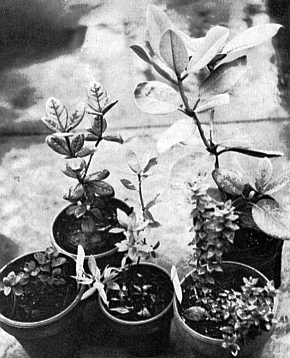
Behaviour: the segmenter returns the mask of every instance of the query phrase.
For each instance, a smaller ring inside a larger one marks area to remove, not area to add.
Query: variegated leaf
[[[166,63],[177,75],[181,75],[184,72],[188,65],[189,60],[188,55],[186,48],[178,34],[171,30],[167,30],[162,36],[160,42],[159,48],[160,50],[160,54],[162,58]]]
[[[78,135],[74,135],[74,136],[71,140],[71,145],[70,143],[71,149],[74,155],[76,155],[82,148],[84,144],[84,138],[85,138],[84,134],[76,134]]]
[[[70,155],[70,152],[66,141],[65,138],[56,136],[55,135],[51,135],[46,138],[46,142],[48,146],[56,152],[63,155]]]
[[[269,158],[264,158],[260,160],[256,170],[255,181],[255,186],[258,192],[260,193],[264,193],[266,187],[270,181],[272,177],[273,171],[273,167],[271,162]]]
[[[154,114],[166,114],[171,113],[177,110],[179,106],[181,101],[178,92],[171,87],[166,84],[156,81],[151,81],[138,84],[134,91],[135,100],[138,107],[143,111],[147,113]]]
[[[290,207],[286,207],[281,205],[277,202],[273,200],[269,199],[261,199],[257,204],[253,206],[252,211],[252,215],[255,222],[258,227],[264,232],[270,236],[286,240],[290,240]]]
[[[85,106],[83,102],[79,103],[79,104],[75,110],[75,111],[69,119],[68,124],[67,131],[72,131],[70,130],[74,129],[80,124],[84,117],[85,111]]]
[[[223,191],[231,195],[241,195],[244,189],[244,185],[243,180],[239,174],[232,170],[223,168],[217,168],[213,171],[212,175],[214,180],[219,188]]]
[[[53,133],[58,132],[62,129],[61,128],[57,121],[54,119],[46,117],[45,117],[43,118],[42,119],[42,120],[45,125],[49,130],[53,132]]]
[[[58,123],[60,132],[65,132],[67,128],[68,124],[68,113],[66,107],[57,99],[52,97],[47,100],[46,105],[46,111],[47,117],[51,118],[53,120]]]
[[[278,176],[273,182],[269,183],[264,192],[266,194],[271,195],[279,191],[283,188],[290,183],[290,169],[289,169]]]

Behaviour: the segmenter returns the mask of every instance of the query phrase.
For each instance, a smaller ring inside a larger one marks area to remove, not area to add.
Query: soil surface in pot
[[[149,319],[157,315],[166,309],[172,300],[173,294],[173,287],[169,276],[164,272],[156,267],[144,265],[141,264],[132,266],[127,270],[119,274],[116,281],[120,285],[121,291],[110,290],[108,293],[109,307],[110,309],[104,306],[107,311],[113,316],[122,320],[131,321],[137,321]]]
[[[75,274],[75,261],[66,259],[68,260],[62,267],[61,278],[65,279],[66,284],[62,285],[51,285],[46,282],[41,282],[39,278],[35,277],[31,277],[28,284],[21,286],[23,288],[24,294],[20,296],[15,296],[16,300],[14,307],[13,296],[10,294],[6,297],[3,292],[0,292],[0,313],[6,317],[15,321],[24,322],[35,322],[47,319],[56,315],[63,311],[67,307],[75,300],[77,293],[76,281],[70,276]],[[16,274],[22,271],[25,263],[34,259],[33,254],[25,256],[25,257],[8,266],[1,277],[1,280],[13,270]]]
[[[183,300],[181,305],[178,305],[178,310],[180,315],[188,326],[195,331],[205,336],[217,339],[222,339],[222,334],[220,330],[223,326],[226,326],[226,321],[221,321],[217,322],[207,319],[202,319],[198,321],[190,320],[186,319],[184,314],[185,310],[193,306],[200,306],[206,309],[206,305],[200,303],[196,303],[196,299],[191,289],[192,285],[192,279],[190,275],[182,283]],[[233,289],[236,291],[241,291],[241,286],[244,284],[243,279],[244,277],[248,279],[250,277],[259,278],[257,286],[264,287],[265,281],[254,272],[246,268],[237,265],[223,264],[223,272],[216,272],[213,274],[216,284],[214,290],[212,291],[213,297],[217,297],[220,292]]]
[[[73,215],[68,215],[66,210],[60,214],[54,224],[53,233],[56,241],[58,245],[67,251],[73,254],[77,254],[77,248],[79,244],[82,245],[87,255],[93,254],[94,255],[100,254],[115,248],[115,244],[125,239],[124,233],[113,234],[109,232],[110,228],[117,227],[121,227],[117,219],[117,214],[115,205],[114,205],[109,202],[103,203],[100,199],[100,203],[93,212],[88,212],[82,217],[78,219]],[[84,233],[83,226],[87,220],[87,222],[93,220],[95,226],[94,231],[87,234]]]

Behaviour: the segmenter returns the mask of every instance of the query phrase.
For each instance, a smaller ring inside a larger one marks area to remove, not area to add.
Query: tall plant
[[[164,11],[159,10],[154,4],[147,7],[146,20],[149,48],[150,52],[138,45],[131,46],[132,50],[144,61],[153,67],[157,73],[165,79],[169,84],[159,81],[146,81],[138,84],[134,92],[136,104],[143,111],[153,114],[167,114],[178,110],[186,116],[176,122],[162,134],[157,144],[158,152],[164,152],[176,144],[188,140],[197,131],[207,155],[199,149],[196,153],[183,157],[174,167],[189,165],[196,170],[206,161],[212,163],[211,171],[213,178],[225,199],[236,199],[235,204],[242,215],[241,222],[248,226],[257,226],[263,231],[272,236],[285,239],[289,237],[289,210],[273,199],[271,195],[289,183],[290,179],[289,170],[279,176],[272,182],[272,165],[269,158],[281,157],[284,153],[262,150],[257,150],[242,142],[231,138],[222,142],[217,142],[214,137],[214,110],[216,106],[229,104],[231,89],[236,85],[247,70],[247,49],[254,47],[272,38],[282,26],[278,24],[264,24],[250,28],[228,41],[229,29],[222,26],[212,27],[203,38],[191,38],[176,27]],[[242,178],[236,171],[220,166],[220,158],[227,153],[236,153],[261,159],[257,171],[254,185]],[[201,72],[207,72],[205,80],[200,84],[198,93],[194,93],[187,88],[187,82],[189,78]],[[209,112],[209,119],[207,125],[202,124],[199,115],[205,112]],[[207,134],[205,127],[209,128]]]

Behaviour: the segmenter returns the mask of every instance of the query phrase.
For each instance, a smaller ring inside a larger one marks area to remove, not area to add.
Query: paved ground
[[[46,247],[50,241],[49,233],[51,222],[60,209],[66,205],[62,197],[72,181],[61,173],[63,162],[44,144],[45,130],[39,120],[42,115],[46,98],[52,96],[62,99],[70,110],[84,95],[86,86],[91,79],[97,79],[105,85],[113,98],[119,98],[119,103],[110,116],[109,125],[112,132],[120,131],[125,140],[125,145],[103,143],[92,168],[108,168],[111,173],[109,181],[115,188],[117,197],[125,199],[129,193],[120,185],[120,179],[126,177],[125,153],[130,148],[142,153],[149,149],[155,152],[157,138],[177,116],[156,117],[143,114],[135,106],[132,95],[134,84],[151,74],[129,50],[129,45],[143,40],[144,9],[150,1],[115,0],[100,2],[100,6],[91,1],[74,0],[69,4],[79,6],[80,17],[69,17],[70,26],[75,28],[67,45],[60,50],[46,51],[44,57],[35,61],[26,54],[24,63],[16,62],[2,69],[0,76],[2,83],[0,93],[1,118],[0,123],[1,142],[0,151],[1,164],[0,169],[1,226],[0,235],[0,266],[19,254]],[[290,154],[290,132],[288,116],[281,106],[277,92],[277,69],[270,60],[274,50],[270,43],[250,53],[251,64],[249,73],[237,89],[229,107],[218,110],[217,117],[220,124],[217,128],[218,136],[225,138],[246,134],[251,136],[257,147],[285,151],[285,157],[274,162],[277,174],[281,168],[289,164]],[[160,262],[167,270],[175,262],[183,272],[190,250],[187,245],[189,238],[189,209],[181,192],[170,189],[168,182],[170,169],[174,160],[191,150],[187,147],[177,146],[160,156],[158,170],[145,184],[145,196],[149,201],[157,193],[161,193],[161,201],[155,209],[155,217],[163,226],[153,233],[161,241]],[[190,29],[191,18],[188,14],[199,12],[197,29],[206,28],[211,23],[226,21],[234,32],[246,26],[245,18],[256,24],[270,20],[264,12],[249,16],[245,11],[247,1],[228,1],[221,2],[197,1],[194,5],[187,1],[167,2],[174,20],[181,24],[183,18],[187,19],[185,29]],[[260,358],[286,358],[290,350],[290,324],[280,322],[271,340]],[[283,254],[283,282],[279,316],[290,315],[290,245],[286,242]],[[104,357],[127,357],[126,353],[118,348],[113,340],[80,351],[81,358]],[[0,358],[28,358],[14,338],[0,330]],[[172,342],[166,353],[160,357],[190,357],[189,353],[180,340],[173,325],[172,330]],[[256,165],[255,161],[246,162],[238,155],[229,161],[225,160],[230,167],[238,161],[250,174]],[[289,187],[279,197],[289,202]],[[200,15],[205,8],[207,14]]]

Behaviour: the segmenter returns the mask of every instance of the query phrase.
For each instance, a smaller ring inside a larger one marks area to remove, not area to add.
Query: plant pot
[[[194,356],[198,353],[198,356],[221,358],[231,358],[233,357],[229,349],[222,348],[223,339],[212,338],[189,327],[181,316],[180,313],[180,306],[175,296],[173,305],[175,322],[178,330],[181,335],[185,345],[191,350]],[[225,277],[227,277],[230,269],[233,270],[232,275],[243,277],[249,277],[258,278],[263,285],[270,281],[261,273],[252,267],[239,263],[227,261],[222,263]],[[246,344],[242,345],[237,357],[249,357],[253,352],[255,357],[259,357],[259,350],[261,350],[270,337],[275,327],[273,324],[269,331],[264,331],[254,339],[247,339]],[[275,297],[273,310],[274,316],[277,313],[278,299]],[[182,281],[181,284],[190,276],[190,272]]]
[[[105,268],[107,265],[119,267],[123,256],[123,254],[117,252],[117,248],[114,244],[126,238],[123,233],[115,234],[108,233],[107,231],[101,231],[90,237],[84,235],[81,230],[81,218],[77,219],[74,215],[69,215],[65,212],[73,205],[71,204],[64,208],[55,218],[52,225],[51,234],[51,244],[61,252],[76,258],[78,245],[80,244],[84,247],[86,254],[85,259],[87,260],[91,254],[94,256],[98,263],[98,267],[101,269]],[[104,204],[100,210],[104,219],[105,226],[111,225],[113,226],[118,224],[117,217],[116,218],[117,209],[120,209],[128,215],[132,213],[133,208],[129,207],[125,202],[115,198],[107,198],[102,200]],[[96,225],[101,221],[94,217]]]
[[[256,269],[265,275],[269,280],[273,280],[276,288],[280,287],[281,281],[282,251],[284,241],[282,240],[271,237],[261,231],[248,228],[241,228],[235,232],[234,244],[229,251],[224,253],[223,256],[224,261],[233,261],[242,263],[250,266]]]
[[[78,304],[80,300],[83,290],[78,293],[76,287],[76,295],[68,305],[58,313],[46,319],[35,321],[24,322],[8,318],[0,310],[0,326],[5,331],[16,338],[28,354],[30,358],[57,358],[72,357],[75,352],[75,341],[77,330],[79,320],[81,316],[81,310]],[[0,274],[0,280],[7,276],[9,272],[13,271],[17,272],[17,268],[25,262],[30,260],[34,253],[30,253],[19,257],[13,260],[1,269]],[[72,267],[75,267],[74,259],[66,257]],[[55,301],[53,301],[51,306],[55,306]],[[72,270],[71,274],[75,274]],[[1,309],[3,308],[1,304]]]
[[[108,330],[115,336],[117,335],[120,346],[126,349],[131,354],[138,356],[152,356],[157,354],[164,350],[168,345],[170,332],[171,322],[173,315],[172,305],[173,301],[173,289],[170,276],[166,270],[154,264],[148,263],[143,263],[138,265],[138,272],[142,273],[144,269],[148,272],[152,272],[152,274],[159,275],[165,280],[164,283],[170,285],[171,296],[169,302],[161,312],[155,316],[145,319],[144,318],[137,321],[130,321],[116,317],[105,305],[99,296],[99,303],[102,314],[103,315],[102,320],[106,325]],[[136,270],[137,265],[132,265],[130,269]]]

